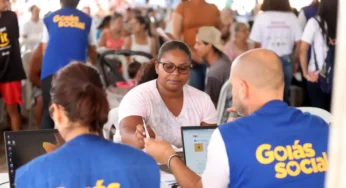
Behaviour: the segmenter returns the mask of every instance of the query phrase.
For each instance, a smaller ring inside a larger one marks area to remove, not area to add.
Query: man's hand
[[[144,139],[145,143],[145,148],[146,152],[150,155],[159,163],[163,164],[167,164],[169,157],[176,153],[175,152],[172,147],[169,143],[163,140],[153,139],[146,139],[148,138]]]
[[[233,107],[230,108],[229,109],[228,107],[227,112],[232,113],[232,117],[227,120],[228,123],[233,121],[239,118],[240,118],[240,117],[237,112],[237,110]]]
[[[144,145],[144,140],[142,139],[146,138],[146,135],[144,127],[142,124],[140,124],[136,126],[136,131],[135,133],[137,138],[140,143]],[[155,140],[156,136],[154,132],[148,124],[147,127],[147,128],[150,138],[154,138]]]
[[[314,72],[310,73],[304,74],[305,79],[310,82],[314,83],[318,82],[319,74],[318,72]]]

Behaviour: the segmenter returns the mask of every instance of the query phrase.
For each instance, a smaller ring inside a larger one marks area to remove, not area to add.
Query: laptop
[[[194,172],[199,175],[203,175],[202,174],[205,169],[207,160],[207,151],[209,143],[211,136],[217,127],[218,126],[194,126],[192,127],[182,127],[181,130],[183,147],[184,159],[186,166]]]
[[[31,161],[33,159],[39,156],[53,151],[62,145],[64,142],[57,130],[31,130],[25,131],[4,132],[5,147],[7,163],[8,163],[8,168],[9,180],[10,188],[14,188],[15,186],[14,182],[15,178],[15,174],[17,169]]]

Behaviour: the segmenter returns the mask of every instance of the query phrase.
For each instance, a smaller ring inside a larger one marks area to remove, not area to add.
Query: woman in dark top
[[[18,22],[17,17],[15,13],[11,11],[7,11],[8,5],[8,0],[0,0],[0,95],[5,103],[6,109],[10,118],[10,124],[12,130],[21,130],[21,118],[18,109],[18,105],[23,104],[22,97],[21,79],[22,80],[26,78],[21,59],[20,46],[18,41],[19,37],[19,33]]]

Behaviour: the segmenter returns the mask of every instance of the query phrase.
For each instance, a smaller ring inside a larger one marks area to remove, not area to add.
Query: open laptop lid
[[[18,168],[26,164],[35,158],[39,156],[53,151],[62,145],[64,142],[57,130],[30,130],[24,131],[4,132],[5,148],[8,167],[9,179],[10,187],[14,188],[15,173]]]
[[[192,127],[181,127],[182,140],[185,163],[191,170],[200,175],[202,174],[206,166],[207,156],[207,150],[211,136],[217,127],[218,126],[194,126]]]

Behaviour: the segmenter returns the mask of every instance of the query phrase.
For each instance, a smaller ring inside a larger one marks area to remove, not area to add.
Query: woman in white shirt
[[[191,51],[185,43],[178,41],[171,41],[164,44],[161,48],[158,55],[158,60],[155,64],[155,68],[158,75],[158,79],[140,85],[130,91],[122,100],[119,109],[119,117],[120,131],[122,138],[122,142],[139,148],[143,148],[144,144],[143,140],[146,135],[143,126],[143,120],[147,125],[151,138],[159,137],[178,147],[182,147],[181,133],[179,129],[183,126],[193,126],[216,125],[216,110],[210,98],[207,94],[196,89],[186,84],[188,81],[192,67],[191,62],[192,60]]]
[[[145,18],[141,16],[136,16],[138,17],[133,18],[130,23],[131,25],[132,33],[129,37],[125,38],[125,49],[127,50],[144,52],[150,54],[154,57],[156,56],[156,43],[155,38],[151,36],[150,27],[149,23],[145,20]],[[127,60],[132,62],[135,60],[140,63],[146,63],[150,61],[150,60],[145,57],[141,56],[132,56],[130,57],[132,58]]]
[[[298,57],[292,58],[293,50],[295,45],[298,46],[301,36],[302,30],[299,24],[298,19],[292,11],[292,9],[290,6],[289,0],[264,0],[261,8],[264,12],[258,15],[255,20],[250,36],[250,39],[255,42],[255,47],[259,48],[259,47],[271,50],[275,52],[281,59],[283,66],[285,84],[285,88],[284,97],[285,102],[289,103],[289,87],[291,83],[292,79],[293,71],[292,66],[292,62],[296,62]]]
[[[325,61],[330,45],[335,45],[337,22],[337,14],[338,4],[337,0],[322,0],[320,3],[320,9],[317,17],[309,19],[302,36],[300,50],[300,61],[303,74],[307,81],[307,88],[311,101],[312,106],[324,109],[330,111],[331,94],[322,91],[319,82],[318,84],[319,73]],[[311,54],[309,62],[307,58],[310,45],[311,47]]]

